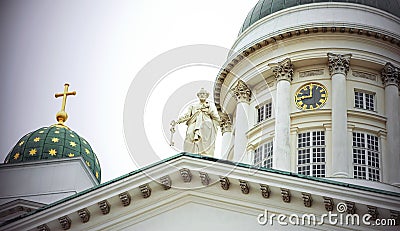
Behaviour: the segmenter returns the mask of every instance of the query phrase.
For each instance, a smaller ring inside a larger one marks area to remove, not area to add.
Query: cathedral
[[[381,1],[377,0],[259,0],[246,17],[224,65],[216,77],[213,91],[210,95],[214,100],[222,134],[222,158],[186,152],[180,153],[106,182],[101,182],[101,163],[87,140],[67,126],[67,114],[65,107],[68,98],[76,94],[66,83],[64,91],[55,95],[62,98],[62,106],[56,117],[56,124],[37,129],[21,137],[0,166],[0,179],[17,179],[2,182],[0,196],[0,230],[206,230],[398,230],[400,223],[400,114],[399,86],[400,78],[400,2],[396,0]],[[41,176],[51,176],[44,182]],[[64,177],[68,173],[74,177]],[[22,181],[26,184],[13,184]]]

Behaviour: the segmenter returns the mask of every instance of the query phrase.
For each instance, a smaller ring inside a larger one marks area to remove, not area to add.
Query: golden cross
[[[64,86],[64,92],[62,93],[56,93],[55,96],[57,98],[62,96],[63,98],[61,110],[56,114],[56,120],[58,121],[58,125],[60,125],[64,126],[64,122],[67,120],[68,116],[66,112],[65,113],[65,108],[66,104],[67,96],[72,95],[76,95],[76,91],[70,92],[68,92],[68,89],[69,85],[67,82]]]
[[[62,96],[63,98],[62,104],[61,111],[65,111],[65,108],[66,104],[67,96],[72,95],[76,95],[76,91],[70,92],[68,92],[69,83],[65,83],[64,88],[64,92],[62,93],[56,93],[55,96],[57,98]]]

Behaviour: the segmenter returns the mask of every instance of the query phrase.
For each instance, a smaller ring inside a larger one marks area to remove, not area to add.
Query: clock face
[[[327,89],[322,84],[314,82],[311,82],[306,84],[302,86],[296,91],[295,96],[295,102],[297,107],[301,110],[314,110],[320,108],[326,103],[328,95]]]

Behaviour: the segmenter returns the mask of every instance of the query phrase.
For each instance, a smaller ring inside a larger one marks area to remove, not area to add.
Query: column
[[[345,55],[328,53],[328,62],[329,70],[332,81],[332,89],[331,93],[332,105],[332,177],[347,177],[351,176],[349,166],[348,160],[351,159],[351,153],[348,152],[347,131],[347,96],[346,77],[349,69],[351,54],[347,54]]]
[[[326,177],[331,177],[332,175],[332,155],[333,157],[331,150],[332,152],[332,143],[330,142],[328,142],[332,140],[332,124],[330,123],[325,123],[327,124],[323,124],[323,126],[325,130],[325,141],[326,146],[325,153],[326,160],[325,158],[326,173]]]
[[[290,147],[292,147],[292,149],[290,151],[290,155],[291,165],[290,167],[292,171],[290,172],[297,172],[297,136],[299,132],[299,128],[297,127],[291,127],[290,130]]]
[[[277,83],[277,87],[275,101],[274,105],[275,109],[275,136],[273,150],[273,168],[285,171],[291,171],[290,144],[290,104],[291,100],[290,91],[290,85],[292,80],[293,72],[293,66],[290,59],[288,58],[276,64],[272,64],[275,77]]]
[[[234,148],[233,161],[238,162],[242,162],[246,156],[247,138],[246,134],[248,130],[248,115],[249,105],[251,97],[251,92],[247,85],[241,80],[238,80],[237,84],[233,89],[233,93],[235,94],[237,101],[235,127]]]
[[[247,154],[245,158],[243,159],[242,163],[249,164],[247,165],[252,165],[254,164],[254,160],[253,155],[254,157],[255,147],[251,144],[247,146],[246,151],[247,149]]]
[[[400,134],[399,99],[399,83],[400,79],[399,72],[400,72],[398,67],[396,67],[390,63],[387,63],[384,67],[382,71],[382,81],[385,87],[385,112],[387,119],[386,126],[387,132],[386,149],[386,153],[381,153],[386,156],[387,163],[383,163],[384,169],[384,181],[388,183],[396,185],[400,185],[400,170],[399,166],[400,160],[400,144],[399,140]]]
[[[221,158],[224,159],[229,159],[228,155],[232,147],[232,124],[230,119],[227,113],[223,112],[224,113],[220,113],[221,123],[222,141],[221,154]]]

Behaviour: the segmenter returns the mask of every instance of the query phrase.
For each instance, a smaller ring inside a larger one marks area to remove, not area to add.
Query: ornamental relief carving
[[[67,230],[70,229],[71,225],[71,220],[68,216],[64,216],[59,218],[58,217],[59,224],[60,222],[61,227],[63,230]]]
[[[243,194],[249,194],[250,190],[250,186],[247,181],[243,180],[239,180],[241,190]]]
[[[204,186],[208,186],[210,182],[210,178],[207,173],[203,172],[199,172],[200,177],[201,181],[201,182]]]
[[[249,103],[251,99],[251,91],[249,87],[248,87],[244,81],[240,80],[239,79],[236,85],[232,90],[234,94],[235,95],[238,102],[244,102]]]
[[[167,175],[165,176],[160,178],[160,181],[165,191],[166,190],[167,190],[171,188],[172,182],[171,177],[170,179],[169,175]]]
[[[271,64],[272,67],[273,65],[273,71],[275,75],[275,79],[278,81],[282,80],[286,80],[290,82],[292,81],[293,77],[293,70],[294,66],[291,62],[291,58],[287,58],[282,61],[277,63],[278,64]]]
[[[400,76],[399,72],[400,72],[398,67],[396,67],[392,64],[388,62],[384,67],[382,70],[381,75],[383,84],[386,86],[394,84],[395,85],[399,87]]]
[[[270,196],[271,191],[268,185],[260,184],[260,187],[261,193],[264,199],[265,198],[269,198]]]
[[[230,119],[228,114],[226,113],[219,112],[219,115],[221,119],[221,123],[220,125],[222,134],[224,134],[226,132],[232,132],[232,123]]]
[[[82,223],[85,223],[89,221],[90,217],[90,213],[88,209],[87,208],[83,208],[85,209],[82,209],[78,211],[77,212],[80,219]]]
[[[102,200],[104,201],[100,201],[98,204],[101,211],[103,215],[105,215],[109,213],[110,211],[110,207],[111,207],[107,200]]]
[[[283,202],[288,203],[290,203],[291,199],[291,194],[289,189],[281,188],[281,194]]]
[[[343,55],[339,54],[328,53],[328,64],[330,75],[332,76],[336,74],[342,74],[346,76],[349,70],[350,64],[350,59],[352,55],[350,54]]]
[[[324,198],[324,202],[325,208],[328,212],[331,211],[333,211],[334,207],[334,202],[332,198],[328,197],[322,197]]]
[[[38,225],[37,230],[40,231],[50,231],[50,228],[45,224],[43,224],[39,226]]]
[[[192,175],[189,169],[185,168],[181,169],[179,171],[181,175],[184,182],[187,183],[191,181],[192,177]]]
[[[313,76],[324,75],[324,70],[322,69],[316,69],[318,70],[313,70],[303,71],[299,72],[299,77],[309,77]]]
[[[379,75],[367,72],[352,70],[352,74],[355,78],[356,77],[367,79],[374,81],[377,81],[377,76]]]
[[[230,182],[228,178],[224,176],[220,176],[220,180],[221,188],[225,190],[228,190],[230,186]]]
[[[131,197],[129,193],[128,192],[124,192],[124,193],[119,194],[120,202],[121,200],[122,205],[126,207],[127,206],[129,206],[131,201]]]
[[[145,184],[140,186],[139,187],[139,188],[142,194],[143,198],[149,198],[151,195],[151,191],[152,191],[149,185],[150,184]]]

